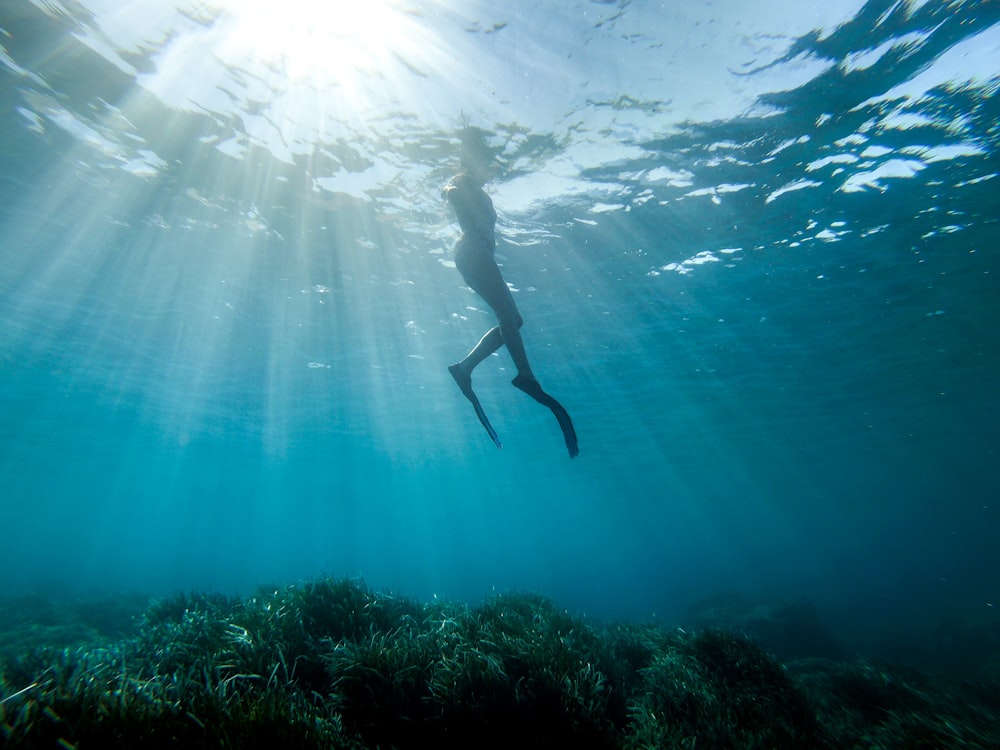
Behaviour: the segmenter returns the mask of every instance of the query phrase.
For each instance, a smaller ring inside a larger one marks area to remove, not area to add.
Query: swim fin
[[[577,457],[579,453],[578,442],[574,427],[570,416],[563,406],[554,398],[543,390],[537,380],[519,375],[511,381],[513,385],[527,394],[537,401],[551,410],[556,418],[563,433],[565,443],[571,459]]]
[[[503,448],[497,433],[489,421],[478,399],[471,386],[471,377],[464,375],[461,371],[458,365],[451,365],[448,369],[454,379],[462,392],[471,403],[479,420],[497,447]]]

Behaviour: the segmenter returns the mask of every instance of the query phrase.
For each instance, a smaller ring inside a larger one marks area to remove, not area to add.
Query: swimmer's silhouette
[[[444,189],[444,195],[455,211],[463,233],[457,245],[454,260],[466,283],[483,298],[496,315],[499,325],[489,330],[464,359],[448,368],[462,392],[472,404],[478,417],[497,447],[502,447],[499,437],[487,418],[471,385],[471,375],[475,367],[505,344],[517,369],[517,375],[511,383],[551,410],[560,424],[570,457],[575,458],[579,453],[576,434],[570,417],[560,403],[542,389],[531,369],[520,332],[523,321],[508,287],[495,261],[495,233],[496,213],[491,200],[483,189],[483,182],[472,169],[454,176]]]

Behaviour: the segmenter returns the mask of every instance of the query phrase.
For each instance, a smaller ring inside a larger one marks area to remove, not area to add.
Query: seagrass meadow
[[[429,748],[802,748],[994,748],[1000,745],[1000,688],[993,682],[927,677],[910,668],[860,661],[812,658],[781,664],[748,634],[715,628],[695,630],[636,624],[591,624],[537,594],[500,594],[477,606],[436,601],[424,604],[372,590],[356,580],[324,578],[299,585],[264,589],[244,598],[197,594],[179,595],[142,604],[142,596],[54,606],[51,601],[19,599],[3,607],[0,740],[8,748]]]

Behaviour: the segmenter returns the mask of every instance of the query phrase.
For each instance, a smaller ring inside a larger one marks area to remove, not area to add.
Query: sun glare
[[[229,27],[227,44],[241,56],[256,59],[279,66],[291,80],[306,79],[318,84],[359,85],[359,78],[366,76],[386,76],[394,62],[415,49],[415,40],[420,38],[419,18],[413,13],[385,0],[212,0],[211,5],[224,12]]]

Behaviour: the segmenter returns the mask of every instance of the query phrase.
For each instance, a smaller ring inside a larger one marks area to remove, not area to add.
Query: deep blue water
[[[405,17],[442,42],[343,68],[334,83],[287,79],[280,64],[247,59],[245,68],[209,50],[224,13],[147,2],[145,13],[114,11],[115,4],[6,0],[0,11],[0,506],[5,592],[235,591],[329,574],[350,576],[424,600],[434,596],[478,601],[495,591],[530,589],[593,617],[676,621],[698,599],[735,591],[754,598],[808,599],[838,636],[866,641],[918,631],[934,620],[998,617],[1000,610],[1000,329],[998,325],[1000,4],[993,2],[870,2],[718,5],[686,10],[641,3],[580,3],[560,9],[433,6]],[[464,124],[483,129],[498,159],[490,191],[500,215],[498,253],[526,322],[523,333],[538,378],[574,415],[582,455],[570,461],[552,415],[507,384],[515,372],[504,350],[476,371],[475,386],[505,445],[495,449],[446,371],[493,322],[449,262],[458,230],[439,193],[458,166],[458,133]]]

